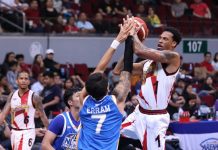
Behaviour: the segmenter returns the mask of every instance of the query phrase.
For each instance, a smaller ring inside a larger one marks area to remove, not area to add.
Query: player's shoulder
[[[64,113],[62,113],[58,115],[55,118],[52,119],[52,122],[51,122],[52,124],[63,123],[65,119],[65,117],[64,117]],[[66,112],[65,112],[66,113]]]

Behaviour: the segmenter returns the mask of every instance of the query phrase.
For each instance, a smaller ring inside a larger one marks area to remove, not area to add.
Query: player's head
[[[22,89],[27,89],[30,84],[30,80],[29,73],[25,71],[22,71],[18,73],[16,82],[17,82],[19,88]]]
[[[102,99],[107,93],[108,91],[108,80],[106,76],[102,73],[94,73],[89,76],[85,86],[86,90],[88,93],[90,95],[97,100],[98,100]]]
[[[64,102],[67,107],[70,108],[72,107],[77,108],[79,109],[81,105],[80,104],[79,96],[81,89],[79,88],[73,88],[66,90],[64,94]]]
[[[158,44],[158,49],[161,50],[172,50],[180,43],[181,39],[181,35],[180,33],[176,28],[172,27],[167,27],[167,29],[166,27],[160,36],[160,38]]]
[[[44,72],[43,74],[45,86],[50,86],[54,84],[54,73],[50,71],[46,71],[48,72]]]

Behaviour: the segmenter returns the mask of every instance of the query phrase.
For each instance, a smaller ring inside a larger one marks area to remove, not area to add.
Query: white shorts
[[[139,139],[143,147],[143,150],[165,150],[165,137],[166,131],[170,122],[170,118],[168,113],[162,114],[145,114],[140,112],[139,107],[140,106],[137,106],[132,114],[129,115],[122,124],[121,133],[122,136],[129,138],[135,139]]]
[[[21,130],[16,130],[12,129],[11,132],[11,141],[12,149],[15,150],[31,150],[32,147],[34,143],[36,134],[35,133],[35,129]]]

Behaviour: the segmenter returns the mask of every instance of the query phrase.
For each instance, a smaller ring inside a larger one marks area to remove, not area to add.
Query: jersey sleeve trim
[[[64,125],[62,131],[63,132],[59,135],[56,136],[58,137],[62,137],[64,135],[66,128],[66,119],[64,115],[63,114],[59,114],[64,118]]]

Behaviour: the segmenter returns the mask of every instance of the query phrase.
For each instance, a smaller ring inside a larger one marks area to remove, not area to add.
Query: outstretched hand
[[[127,17],[128,18],[123,18],[123,24],[120,24],[120,31],[116,38],[116,40],[120,42],[121,43],[126,40],[126,39],[129,35],[130,34],[130,30],[134,27],[134,23],[135,24],[133,19],[129,18],[128,14]]]

